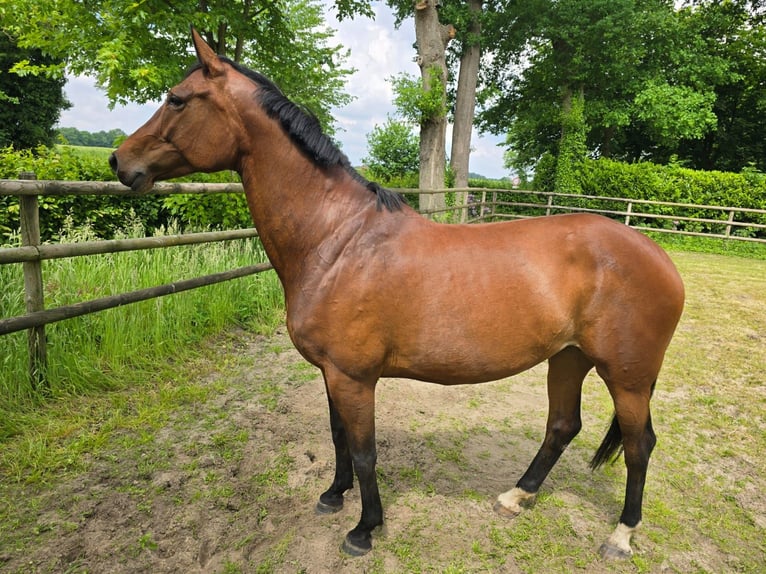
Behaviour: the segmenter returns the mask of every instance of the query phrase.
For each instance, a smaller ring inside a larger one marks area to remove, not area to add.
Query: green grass
[[[273,271],[63,321],[47,326],[49,393],[44,397],[29,385],[26,332],[0,337],[3,352],[0,356],[0,441],[22,431],[39,414],[38,407],[64,397],[81,395],[135,384],[160,374],[171,374],[178,363],[194,355],[196,345],[207,336],[237,323],[258,331],[269,332],[283,320],[282,289]],[[267,260],[257,240],[210,244],[47,261],[43,263],[46,308],[51,308],[253,264]],[[0,316],[7,317],[24,314],[21,265],[0,265]],[[87,230],[69,231],[68,241],[91,239]]]
[[[88,146],[65,145],[61,144],[54,147],[59,149],[70,150],[79,157],[101,161],[107,163],[110,155],[114,150],[115,148]]]

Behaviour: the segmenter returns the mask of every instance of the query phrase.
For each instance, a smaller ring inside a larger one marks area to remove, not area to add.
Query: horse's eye
[[[177,109],[183,108],[185,101],[177,95],[170,93],[167,98],[167,102],[168,106]]]

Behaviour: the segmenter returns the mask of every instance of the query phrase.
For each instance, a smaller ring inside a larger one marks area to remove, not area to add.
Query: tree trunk
[[[454,35],[454,28],[439,23],[436,0],[418,0],[415,6],[415,27],[418,52],[418,64],[420,68],[424,90],[440,89],[445,110],[438,114],[422,120],[420,128],[420,159],[419,188],[427,190],[443,189],[445,184],[446,150],[446,83],[447,79],[446,48],[449,41]],[[439,209],[445,207],[444,194],[420,196],[420,209]],[[435,77],[439,82],[434,82]]]
[[[481,51],[480,45],[482,0],[468,0],[468,6],[471,13],[471,19],[465,41],[464,50],[461,57],[456,98],[450,162],[451,168],[455,178],[455,188],[468,188],[470,150],[473,121],[475,108],[476,90]],[[464,205],[468,194],[463,192],[458,195],[458,205]],[[462,210],[461,215],[461,220],[465,219],[466,210]]]

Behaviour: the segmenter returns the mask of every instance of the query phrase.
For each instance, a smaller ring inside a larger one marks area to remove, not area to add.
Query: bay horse
[[[684,286],[670,258],[650,239],[620,223],[593,214],[573,214],[476,225],[440,224],[423,218],[394,193],[364,179],[320,127],[317,119],[287,99],[269,79],[216,54],[193,29],[192,38],[198,60],[153,116],[113,153],[109,162],[122,183],[139,193],[150,191],[155,181],[198,172],[236,170],[241,177],[252,217],[267,254],[284,288],[288,334],[303,357],[322,371],[327,395],[336,466],[334,480],[316,504],[318,513],[339,512],[356,473],[362,501],[361,521],[346,535],[342,548],[351,555],[362,555],[372,548],[372,531],[384,522],[376,476],[375,389],[379,377],[403,377],[447,385],[482,383],[507,377],[547,360],[549,411],[544,440],[531,464],[512,489],[498,496],[494,508],[499,514],[513,518],[532,499],[564,450],[581,428],[580,405],[583,379],[593,367],[604,381],[615,405],[611,424],[590,465],[595,468],[623,452],[628,474],[624,503],[618,525],[599,550],[602,557],[631,557],[630,537],[641,521],[643,491],[649,458],[656,441],[650,417],[650,400],[666,350],[684,307]]]

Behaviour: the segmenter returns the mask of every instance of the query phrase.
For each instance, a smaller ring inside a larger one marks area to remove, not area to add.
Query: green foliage
[[[261,72],[276,82],[291,98],[312,110],[327,129],[333,127],[331,109],[349,102],[350,97],[342,91],[346,77],[354,71],[343,66],[349,52],[341,46],[331,44],[333,33],[325,24],[325,5],[315,0],[289,0],[254,3],[248,0],[236,0],[229,2],[201,2],[190,0],[169,3],[162,0],[120,0],[94,5],[76,0],[17,0],[12,9],[2,11],[3,27],[13,31],[22,45],[35,47],[66,62],[66,71],[71,74],[92,76],[104,90],[111,103],[144,102],[160,99],[169,87],[178,82],[195,57],[190,52],[189,25],[193,24],[217,52]],[[338,0],[339,10],[343,16],[369,12],[369,7],[356,0]],[[62,75],[65,67],[61,65],[49,69]]]
[[[58,146],[52,147],[39,146],[30,150],[16,150],[11,147],[0,148],[0,178],[7,179],[17,178],[20,171],[30,171],[36,173],[37,179],[44,180],[112,181],[116,179],[108,165],[108,159],[111,149],[89,150],[86,154],[71,146]]]
[[[586,160],[583,165],[581,185],[585,194],[653,200],[762,209],[766,208],[766,176],[757,172],[747,171],[739,174],[713,171],[697,171],[675,165],[663,166],[647,162],[640,162],[631,164],[605,159]]]
[[[562,129],[562,134],[556,166],[555,185],[555,191],[561,193],[579,193],[580,189],[577,175],[581,165],[586,156],[586,128],[584,116],[584,99],[583,92],[569,94],[566,100],[567,104],[562,111],[561,125]]]
[[[54,127],[59,118],[61,110],[71,107],[63,92],[65,80],[40,74],[21,71],[15,73],[11,70],[20,62],[25,62],[29,66],[48,64],[53,61],[39,50],[27,48],[19,48],[13,38],[0,28],[0,99],[0,147],[13,146],[19,149],[33,148],[41,144],[48,145],[53,144],[55,133]]]
[[[675,154],[697,169],[738,171],[753,161],[760,170],[766,170],[766,145],[763,140],[766,94],[766,62],[762,56],[766,45],[766,28],[762,24],[762,14],[745,1],[679,3],[625,0],[539,0],[515,3],[484,20],[483,44],[491,54],[482,70],[479,124],[490,132],[508,134],[515,169],[532,166],[546,152],[556,153],[563,129],[561,125],[562,90],[568,86],[584,86],[587,149],[596,155],[634,161],[666,162]]]
[[[141,221],[147,234],[168,226],[171,220],[176,221],[184,228],[205,229],[230,229],[251,227],[252,223],[244,196],[231,194],[192,194],[184,195],[134,197],[102,196],[48,196],[39,198],[40,208],[41,234],[43,241],[56,240],[65,226],[87,226],[98,238],[109,239],[134,215]],[[34,150],[15,151],[11,148],[0,149],[0,178],[16,179],[22,171],[34,172],[39,180],[100,181],[114,181],[115,177],[108,165],[108,156],[112,150],[107,148],[63,146],[53,148],[39,147]],[[12,196],[0,196],[0,241],[7,240],[19,226],[19,200]],[[219,172],[211,174],[196,174],[176,180],[184,182],[230,183],[240,181],[235,172]]]
[[[372,179],[379,180],[385,185],[389,185],[393,182],[401,183],[402,179],[414,176],[414,181],[417,182],[419,163],[419,139],[408,124],[387,118],[386,123],[382,126],[376,125],[371,132],[367,135],[368,155],[363,161]],[[393,187],[402,187],[400,184]]]
[[[117,147],[116,143],[118,139],[126,137],[125,132],[120,129],[114,129],[107,131],[91,132],[79,130],[71,127],[63,127],[58,129],[58,133],[64,139],[65,143],[76,146],[110,147]]]
[[[668,147],[676,147],[681,140],[700,139],[708,132],[714,130],[717,124],[717,119],[712,109],[716,97],[714,92],[699,92],[687,86],[676,86],[658,82],[650,82],[647,87],[636,95],[635,102],[637,119],[644,123],[657,142]]]
[[[541,191],[554,191],[555,186],[556,168],[557,161],[555,156],[551,152],[546,152],[540,158],[536,166],[532,185],[534,190]]]
[[[181,222],[186,227],[190,227],[194,229],[231,229],[252,227],[252,222],[244,194],[228,194],[205,194],[171,195],[164,198],[164,205],[171,217]],[[234,172],[218,172],[210,174],[196,174],[179,179],[178,181],[216,183],[232,183],[239,182],[239,176]]]
[[[713,205],[743,208],[766,209],[766,175],[751,171],[746,171],[740,174],[712,171],[697,171],[674,165],[662,166],[646,162],[630,164],[604,159],[584,161],[580,174],[580,185],[583,194],[611,197],[616,197],[706,205]],[[690,231],[723,233],[729,213],[721,212],[719,216],[720,223],[697,223],[669,220],[650,224]],[[766,215],[756,214],[742,214],[737,220],[766,224]],[[680,213],[677,208],[672,210],[659,206],[641,206],[641,210],[650,213]],[[697,211],[689,209],[683,214],[690,217],[711,217],[711,211]],[[733,230],[735,234],[745,232]]]
[[[402,73],[389,79],[392,85],[395,94],[394,101],[398,114],[402,117],[416,125],[422,125],[434,118],[446,115],[445,87],[441,79],[441,73],[437,67],[433,67],[428,71],[429,83],[427,90],[420,79],[407,73]]]

